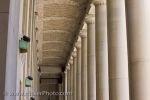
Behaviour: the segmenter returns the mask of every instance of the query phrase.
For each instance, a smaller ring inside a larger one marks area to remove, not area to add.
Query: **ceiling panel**
[[[37,43],[38,49],[38,53],[39,65],[65,65],[67,62],[67,60],[73,47],[74,41],[76,39],[76,35],[79,30],[79,26],[80,27],[86,13],[87,1],[85,0],[39,0],[39,3],[37,4],[38,12],[37,24],[36,24],[39,29],[39,30],[37,33],[38,45]]]

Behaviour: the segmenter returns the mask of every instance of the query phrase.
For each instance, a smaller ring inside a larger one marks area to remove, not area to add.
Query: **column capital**
[[[87,38],[87,30],[86,29],[82,29],[80,32],[80,34],[79,34],[81,38]]]
[[[64,74],[67,74],[67,70],[66,71],[65,69]]]
[[[66,70],[70,70],[70,63],[68,63],[67,67],[66,65]]]
[[[106,5],[106,0],[93,0],[93,4],[96,5]]]
[[[73,52],[77,51],[77,49],[78,48],[74,47]]]
[[[76,51],[73,51],[72,56],[75,57],[77,56]]]
[[[71,56],[69,61],[70,67],[73,63],[73,56]]]
[[[95,23],[95,14],[87,14],[85,18],[85,22],[88,24],[92,24]]]
[[[72,66],[73,63],[73,59],[70,59],[69,62]]]
[[[76,48],[79,49],[81,48],[81,41],[77,41],[75,45]]]

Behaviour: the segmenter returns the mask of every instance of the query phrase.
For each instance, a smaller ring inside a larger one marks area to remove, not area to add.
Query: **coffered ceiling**
[[[46,66],[64,66],[67,62],[69,56],[72,49],[78,33],[79,33],[80,29],[81,25],[82,27],[82,22],[85,16],[87,10],[88,4],[88,0],[38,0],[38,1],[36,4],[36,9],[38,13],[38,16],[36,20],[36,27],[38,27],[37,37],[38,43],[37,47],[38,49],[38,61],[39,65]]]

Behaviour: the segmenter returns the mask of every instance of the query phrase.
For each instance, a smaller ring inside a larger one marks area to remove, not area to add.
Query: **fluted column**
[[[76,79],[77,77],[76,82],[77,80],[76,87],[77,85],[76,89],[77,88],[76,94],[77,98],[75,99],[80,100],[81,100],[81,42],[78,41],[76,44],[77,52],[77,72],[76,75],[77,75]]]
[[[87,32],[85,28],[83,31],[82,29],[80,33],[81,39],[81,64],[82,68],[81,66],[81,73],[82,71],[81,76],[81,89],[82,95],[81,99],[83,100],[87,100]]]
[[[95,16],[93,15],[87,15],[86,19],[85,20],[87,24],[87,49],[88,47],[87,52],[87,63],[88,61],[87,66],[87,67],[88,73],[87,71],[88,79],[88,100],[96,100],[96,63],[95,59],[96,61],[95,56],[95,18],[94,20]]]
[[[107,0],[107,4],[108,18],[107,16],[108,22],[108,49],[109,67],[109,76],[110,100],[129,100],[129,86],[128,69],[128,63],[127,48],[126,23],[125,6],[125,0]]]
[[[58,84],[59,90],[59,92],[62,92],[62,84]],[[59,100],[62,100],[62,95],[59,95]]]
[[[96,88],[97,100],[109,100],[109,84],[108,79],[109,81],[108,72],[108,55],[107,34],[107,13],[106,4],[106,0],[94,0],[93,2],[95,6],[95,21],[96,19],[95,24],[96,30],[95,35],[96,33]]]
[[[8,13],[9,12],[8,16],[9,14],[8,28],[7,43],[6,60],[6,67],[5,65],[6,71],[5,76],[5,80],[1,80],[4,81],[5,81],[5,91],[2,91],[8,93],[8,95],[5,95],[4,98],[4,100],[16,100],[17,97],[15,96],[10,96],[10,93],[18,91],[17,90],[17,68],[21,66],[17,66],[18,62],[17,64],[18,56],[17,57],[18,53],[18,33],[20,33],[20,25],[19,27],[20,21],[20,17],[21,1],[19,0],[10,0],[10,2],[6,0],[6,4],[7,6],[7,2],[9,3],[8,6],[9,4],[9,9]],[[3,13],[7,14],[7,12],[8,11],[4,11]],[[0,31],[0,34],[2,34],[2,31]],[[4,25],[7,23],[3,23]],[[2,29],[4,28],[0,26]],[[1,98],[0,99],[3,99],[3,97]],[[5,4],[4,7],[6,7]],[[3,18],[2,15],[1,18]],[[1,2],[3,5],[2,1]],[[7,34],[6,32],[5,34]],[[5,63],[4,61],[3,63]],[[1,68],[1,64],[0,66]]]
[[[64,73],[65,77],[65,94],[67,93],[67,79],[68,81],[67,76],[67,71],[66,69]],[[67,100],[67,95],[65,95],[65,96],[65,100]]]
[[[70,64],[70,89],[71,95],[70,96],[70,100],[73,100],[73,57],[71,55],[71,58],[69,62]]]
[[[71,81],[69,80],[71,80],[70,73],[71,75],[70,68],[71,70],[70,65],[71,64],[68,64],[67,69],[67,92],[69,93],[70,92],[71,84],[70,85]],[[70,95],[67,96],[68,99],[66,100],[70,100]]]
[[[74,51],[72,55],[73,57],[73,100],[76,100],[76,89],[77,85],[76,87],[77,80],[76,82],[77,77],[76,79],[77,73],[76,75],[77,71],[77,56],[76,58],[77,54],[76,53],[78,52]]]
[[[129,68],[130,74],[129,72],[130,78],[130,94],[131,100],[150,100],[150,8],[149,3],[150,5],[150,0],[126,0],[127,16],[127,17],[128,41],[129,60]]]
[[[63,92],[63,82],[61,85],[61,91],[59,92]],[[63,95],[59,95],[61,96],[61,100],[65,100],[63,98]]]
[[[63,84],[62,88],[62,92],[66,93],[65,92],[65,75],[66,74],[62,73],[62,86]],[[65,100],[65,95],[62,95],[62,100]]]

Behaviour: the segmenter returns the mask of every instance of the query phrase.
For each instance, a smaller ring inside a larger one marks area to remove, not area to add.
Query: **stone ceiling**
[[[38,14],[37,20],[36,23],[36,27],[38,27],[37,37],[37,41],[38,45],[37,44],[38,51],[37,49],[38,55],[38,61],[39,65],[46,66],[62,66],[66,64],[69,56],[72,49],[77,35],[79,31],[82,24],[82,22],[86,13],[88,2],[88,0],[38,0],[37,4],[36,2],[36,7]]]

